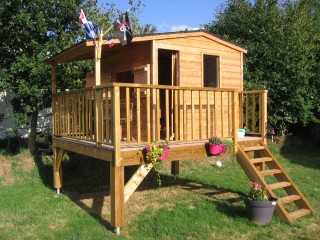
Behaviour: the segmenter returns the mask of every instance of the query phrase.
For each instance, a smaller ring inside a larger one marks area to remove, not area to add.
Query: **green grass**
[[[271,144],[270,148],[295,182],[316,210],[315,214],[301,219],[291,224],[286,223],[278,217],[274,217],[271,223],[266,226],[258,226],[250,222],[246,216],[242,197],[249,189],[249,181],[236,161],[224,161],[222,167],[217,167],[213,164],[221,158],[217,157],[199,160],[182,161],[181,173],[176,180],[169,174],[169,167],[166,163],[162,173],[162,181],[163,187],[157,189],[153,173],[151,173],[126,204],[126,225],[121,229],[122,235],[117,237],[112,231],[109,221],[110,210],[108,196],[108,165],[102,161],[84,159],[74,155],[70,155],[70,160],[64,163],[64,191],[61,197],[56,197],[52,184],[52,167],[49,159],[46,155],[38,156],[34,161],[25,150],[13,155],[0,153],[0,227],[0,239],[318,239],[320,232],[319,202],[320,198],[320,149],[316,146],[305,144],[301,141],[286,140],[285,142]],[[130,168],[125,170],[128,177],[135,170]]]

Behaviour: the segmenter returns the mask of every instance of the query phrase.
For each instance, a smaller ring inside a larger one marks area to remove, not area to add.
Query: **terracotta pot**
[[[246,209],[249,219],[259,225],[264,225],[269,224],[272,219],[273,214],[276,206],[277,204],[277,199],[273,198],[270,198],[269,201],[253,201],[246,199],[244,200],[246,207]]]
[[[209,153],[212,155],[217,155],[223,153],[227,152],[226,151],[225,145],[223,144],[216,145],[210,142],[209,143]]]

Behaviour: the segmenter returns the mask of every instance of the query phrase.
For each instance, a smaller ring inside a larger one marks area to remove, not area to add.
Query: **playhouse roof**
[[[159,33],[149,34],[134,36],[132,43],[141,42],[146,42],[150,41],[167,39],[192,37],[201,36],[209,39],[231,48],[240,52],[247,53],[247,50],[241,47],[221,39],[203,30],[197,30],[195,31],[185,31],[175,32]],[[88,41],[83,41],[61,52],[50,58],[45,61],[46,64],[54,64],[85,60],[90,59],[94,59],[94,51],[93,51],[95,44],[93,40],[86,40]],[[108,47],[108,40],[104,39],[102,47],[103,47],[103,51],[113,51],[117,50],[122,47],[118,39],[114,39],[115,46],[111,48]]]

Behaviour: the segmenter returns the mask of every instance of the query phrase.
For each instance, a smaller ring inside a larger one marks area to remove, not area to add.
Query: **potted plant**
[[[224,142],[222,141],[220,137],[215,136],[210,138],[209,139],[209,153],[213,155],[216,155],[227,152],[226,151],[226,146]]]
[[[256,223],[260,225],[264,225],[269,224],[271,220],[277,203],[277,199],[268,197],[267,193],[265,188],[262,188],[262,185],[256,182],[251,182],[250,185],[250,191],[248,195],[244,200],[246,207],[247,212],[249,219]]]
[[[157,182],[160,187],[161,185],[160,171],[162,167],[162,161],[164,161],[166,160],[170,150],[169,144],[167,138],[165,141],[161,141],[161,142],[154,141],[147,146],[146,149],[146,157],[147,161],[152,162],[154,165],[154,169],[156,173],[157,177]]]

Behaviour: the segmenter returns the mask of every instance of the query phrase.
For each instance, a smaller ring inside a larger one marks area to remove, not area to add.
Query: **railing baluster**
[[[170,108],[169,91],[167,88],[165,91],[165,112],[166,110],[165,116],[166,114],[165,122],[164,126],[161,126],[162,129],[165,125],[165,138],[168,139],[170,138]]]
[[[206,112],[207,118],[207,123],[206,121],[207,127],[207,133],[206,137],[209,138],[210,138],[210,132],[211,126],[210,115],[211,117],[210,110],[210,92],[208,91],[206,91],[206,101],[207,107],[206,111],[208,112]]]
[[[150,106],[150,90],[149,88],[145,91],[147,91],[146,101],[147,111],[146,110],[147,116],[146,115],[147,119],[147,142],[151,142],[151,123],[150,119],[151,119],[150,113],[151,115]]]
[[[199,95],[198,93],[199,97],[199,135],[200,139],[203,139],[203,135],[202,133],[203,127],[202,108],[202,91],[199,91]]]
[[[141,109],[140,88],[136,88],[136,122],[137,126],[136,131],[137,131],[136,135],[137,133],[137,142],[140,143],[141,143]]]
[[[188,125],[187,118],[187,110],[186,101],[187,103],[186,94],[187,94],[186,90],[183,90],[183,140],[187,140],[188,139],[187,134]]]

